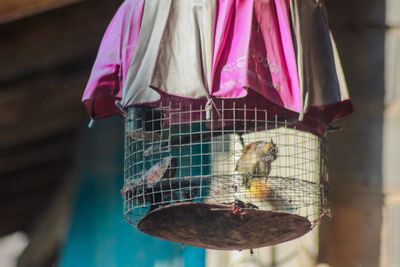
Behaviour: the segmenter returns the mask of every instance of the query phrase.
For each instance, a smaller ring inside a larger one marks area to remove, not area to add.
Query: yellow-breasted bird
[[[251,143],[246,145],[243,150],[242,155],[238,161],[236,167],[236,171],[242,174],[242,184],[249,188],[251,187],[251,179],[260,178],[268,179],[268,175],[270,174],[271,170],[271,164],[277,159],[279,151],[272,138],[270,142],[263,141],[259,141]]]
[[[236,167],[236,171],[240,173],[242,177],[242,184],[244,187],[246,195],[262,203],[268,203],[276,210],[282,210],[289,211],[293,209],[291,200],[281,195],[285,192],[277,192],[276,188],[268,181],[268,177],[271,171],[271,164],[277,159],[279,151],[277,146],[271,138],[270,142],[264,141],[259,141],[248,144],[244,147],[242,155],[238,161]]]

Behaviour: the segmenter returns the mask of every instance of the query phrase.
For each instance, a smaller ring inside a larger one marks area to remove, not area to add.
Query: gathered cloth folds
[[[166,97],[178,97],[194,101],[208,101],[212,99],[237,99],[243,103],[257,98],[257,103],[266,108],[270,105],[303,115],[308,113],[324,117],[328,123],[336,118],[351,113],[352,109],[335,44],[328,26],[323,6],[313,0],[126,0],[115,15],[106,32],[84,94],[83,99],[90,115],[96,119],[119,113],[114,104],[115,100],[120,100],[123,107],[156,103]]]

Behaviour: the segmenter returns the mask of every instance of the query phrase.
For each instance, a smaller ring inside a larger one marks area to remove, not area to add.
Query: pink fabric
[[[300,92],[296,60],[292,37],[289,0],[218,0],[218,4],[215,21],[212,74],[212,83],[210,91],[210,95],[216,98],[240,98],[239,103],[250,103],[256,106],[275,110],[274,114],[292,114],[291,111],[300,112],[302,103]],[[114,104],[115,100],[122,100],[122,90],[133,56],[136,46],[141,25],[144,4],[145,0],[126,0],[121,6],[110,23],[104,36],[85,91],[83,97],[84,104],[92,118],[97,119],[117,114],[121,112]],[[351,105],[346,102],[342,102],[328,106],[320,106],[310,107],[307,113],[311,115],[316,114],[325,116],[327,122],[351,112]],[[161,103],[165,103],[172,99],[185,99],[178,96],[173,96],[159,90],[161,97]],[[205,99],[191,99],[188,103],[205,104]],[[151,107],[157,103],[141,103]]]
[[[287,0],[266,0],[262,1],[246,0],[220,0],[215,35],[213,80],[212,95],[217,97],[234,98],[247,96],[249,87],[267,99],[288,109],[300,112],[301,102],[297,70],[289,19],[289,6]]]
[[[301,108],[301,101],[300,88],[298,74],[296,58],[294,49],[293,44],[291,24],[290,17],[290,5],[289,0],[276,0],[275,3],[279,25],[281,42],[284,54],[287,70],[289,74],[292,97],[292,101],[295,101],[296,103],[292,105],[292,110],[299,111]]]
[[[93,118],[97,119],[120,113],[120,111],[114,104],[115,100],[120,100],[122,96],[122,88],[135,50],[140,29],[141,22],[144,4],[144,0],[126,0],[119,8],[109,25],[105,33],[102,41],[87,85],[83,96],[83,100],[89,113]]]

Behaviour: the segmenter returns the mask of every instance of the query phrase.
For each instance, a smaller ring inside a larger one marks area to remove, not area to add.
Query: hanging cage
[[[319,222],[319,218],[328,212],[327,193],[326,125],[315,117],[307,116],[300,122],[296,117],[233,100],[220,100],[211,104],[173,101],[152,107],[135,106],[129,108],[125,120],[125,151],[124,186],[121,192],[124,199],[124,218],[145,233],[173,241],[205,248],[229,250],[255,248],[276,244],[297,238],[307,233]]]
[[[124,200],[124,218],[140,230],[151,235],[178,242],[211,249],[245,249],[273,245],[300,237],[310,231],[329,210],[327,204],[326,136],[327,124],[352,112],[352,107],[336,47],[329,26],[323,1],[239,1],[226,1],[222,4],[217,1],[153,1],[131,0],[123,3],[110,24],[104,36],[82,100],[93,120],[119,114],[125,115],[124,187],[120,190]]]

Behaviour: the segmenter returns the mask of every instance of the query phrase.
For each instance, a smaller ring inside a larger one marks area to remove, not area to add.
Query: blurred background
[[[120,192],[123,182],[123,121],[119,116],[97,122],[93,129],[87,129],[89,118],[80,101],[104,31],[122,1],[118,0],[0,0],[0,266],[230,266],[355,266],[400,266],[400,29],[400,0],[325,0],[332,30],[336,40],[355,111],[353,115],[336,122],[344,130],[328,134],[329,154],[330,202],[333,218],[323,220],[321,226],[299,239],[277,246],[255,250],[254,257],[248,251],[222,252],[201,249],[154,238],[141,233],[124,221],[122,216],[123,202]]]

